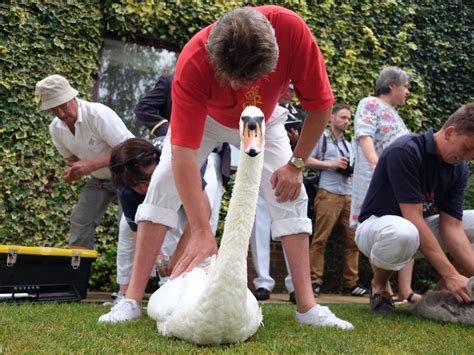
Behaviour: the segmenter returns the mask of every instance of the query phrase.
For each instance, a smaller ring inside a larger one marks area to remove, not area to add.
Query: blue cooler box
[[[89,278],[92,262],[100,255],[94,250],[50,248],[44,247],[32,247],[9,245],[0,245],[0,302],[23,302],[28,301],[32,302],[53,301],[78,301],[86,297]]]

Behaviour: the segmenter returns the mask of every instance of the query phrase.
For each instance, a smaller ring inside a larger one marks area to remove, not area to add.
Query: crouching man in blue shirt
[[[401,269],[414,258],[425,257],[442,277],[437,287],[447,289],[454,295],[458,302],[472,302],[468,287],[468,276],[474,276],[474,210],[463,211],[464,195],[468,180],[468,163],[474,156],[474,102],[464,105],[451,115],[439,132],[431,128],[428,132],[400,137],[383,152],[375,171],[359,219],[361,223],[357,229],[355,238],[360,251],[369,258],[374,273],[372,281],[371,310],[373,314],[392,314],[395,310],[389,290],[389,279],[392,273]],[[449,252],[454,260],[452,264],[444,253]]]

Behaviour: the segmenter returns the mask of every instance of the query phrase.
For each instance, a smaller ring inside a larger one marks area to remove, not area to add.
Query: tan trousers
[[[355,230],[349,227],[349,220],[351,205],[351,195],[339,195],[331,193],[323,189],[319,189],[315,199],[315,207],[316,219],[310,253],[311,271],[311,276],[312,282],[322,285],[322,280],[324,269],[324,255],[327,241],[336,223],[341,225],[345,243],[343,259],[343,273],[344,287],[352,287],[356,285],[358,278],[358,267],[359,253],[358,248],[354,240]]]

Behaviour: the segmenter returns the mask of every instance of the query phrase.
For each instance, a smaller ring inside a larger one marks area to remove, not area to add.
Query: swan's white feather
[[[247,287],[247,258],[249,239],[252,231],[263,163],[263,152],[254,158],[241,153],[235,184],[225,223],[223,236],[217,258],[205,267],[199,267],[186,274],[168,282],[157,290],[150,299],[148,305],[148,315],[156,320],[159,333],[164,336],[174,336],[198,344],[220,344],[244,341],[254,334],[262,323],[262,312],[254,296]],[[257,107],[248,107],[243,111],[242,116],[264,116]],[[261,133],[264,135],[264,126]]]

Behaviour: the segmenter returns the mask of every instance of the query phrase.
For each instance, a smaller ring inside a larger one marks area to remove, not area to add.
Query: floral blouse
[[[360,136],[371,136],[373,140],[374,146],[378,157],[385,148],[399,137],[409,133],[405,124],[395,108],[376,97],[370,96],[360,101],[358,105],[354,121],[355,127],[355,133],[353,141],[354,160],[355,164],[353,178],[353,190],[350,220],[351,226],[356,227],[359,214],[372,177],[370,165],[362,151],[359,142]]]

